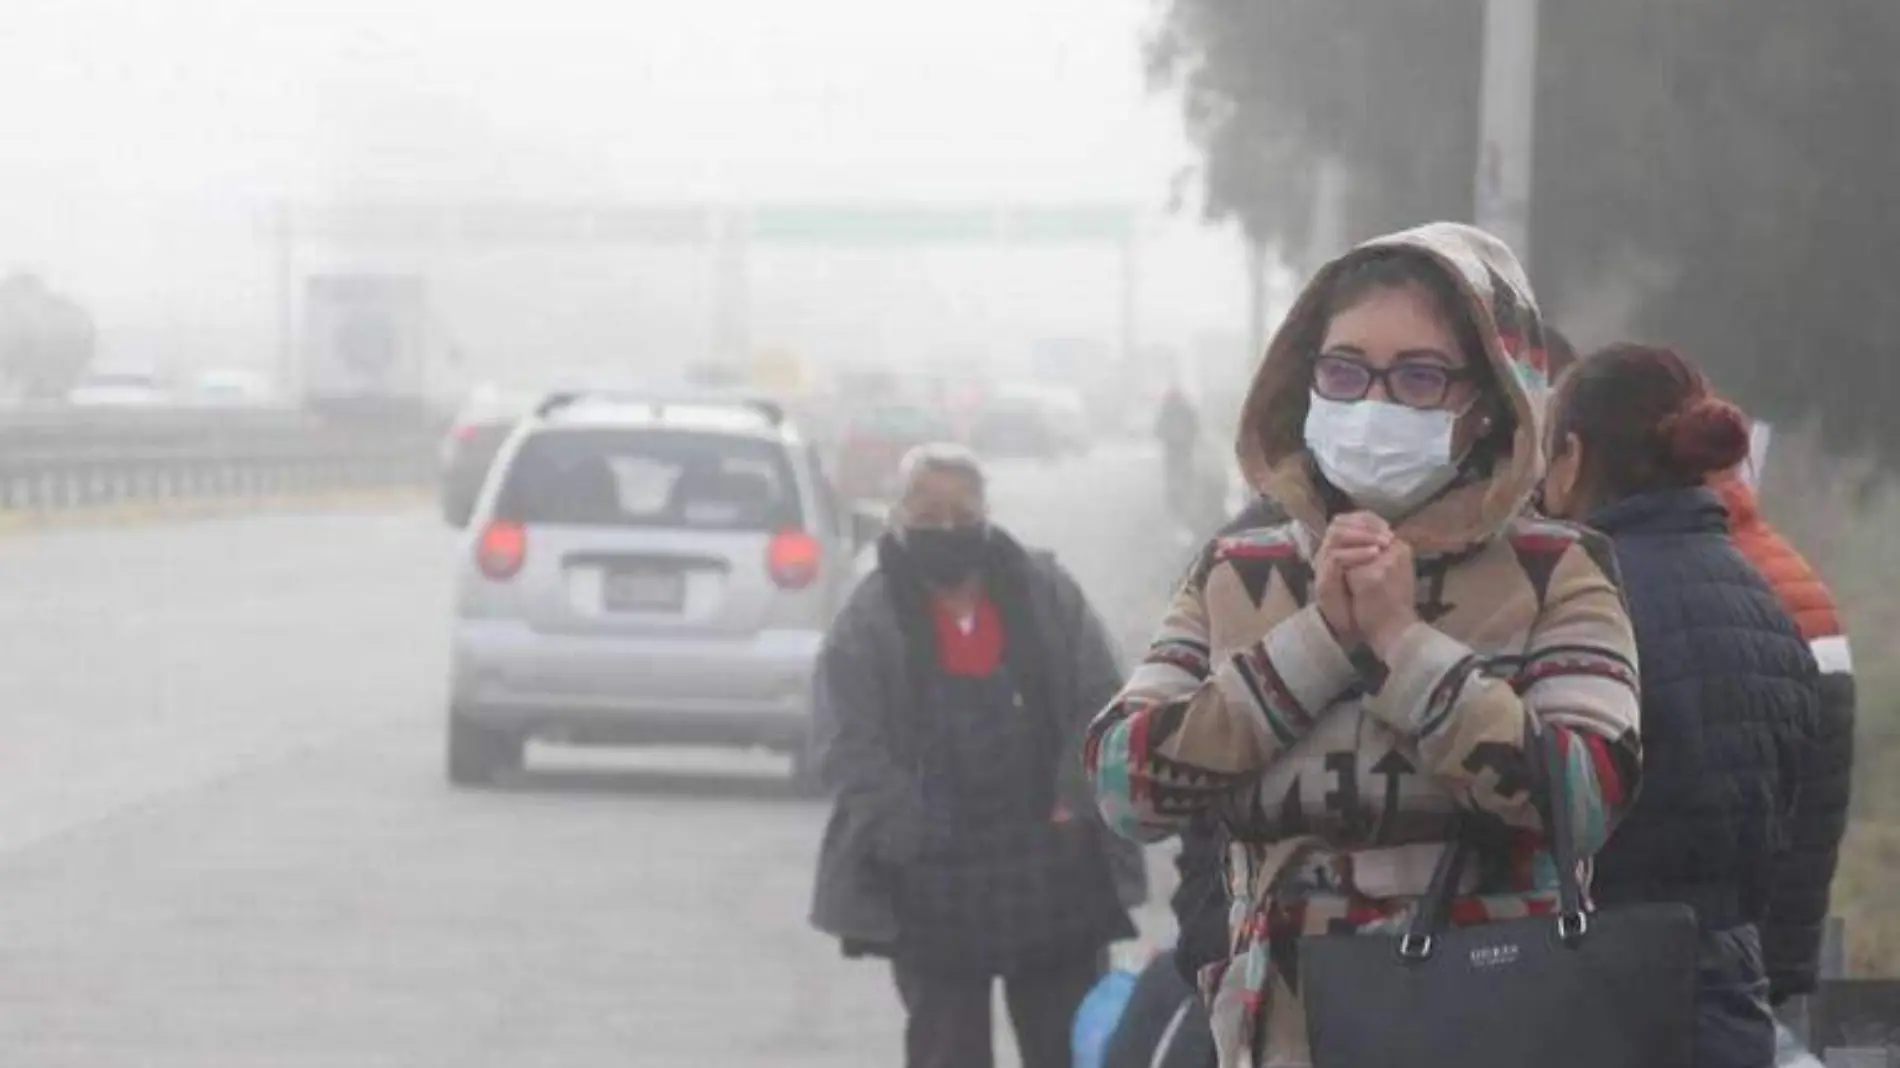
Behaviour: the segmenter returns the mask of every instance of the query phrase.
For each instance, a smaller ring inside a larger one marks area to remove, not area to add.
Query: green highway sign
[[[1104,207],[1040,208],[1015,208],[1006,215],[1008,239],[1024,243],[1083,243],[1122,242],[1133,239],[1138,212],[1131,207]]]
[[[895,207],[788,206],[756,208],[744,213],[746,224],[741,232],[760,244],[902,244],[987,242],[995,240],[996,220],[993,213],[966,209],[926,209]]]
[[[960,207],[881,205],[783,205],[751,209],[745,231],[752,240],[762,244],[861,245],[993,244],[998,243],[1047,244],[1091,244],[1124,242],[1133,235],[1136,211],[1126,207]]]

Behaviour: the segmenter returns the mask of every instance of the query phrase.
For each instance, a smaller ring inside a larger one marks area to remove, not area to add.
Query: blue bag
[[[1136,975],[1126,970],[1116,969],[1105,974],[1090,991],[1078,1008],[1072,1027],[1073,1068],[1103,1068],[1107,1049],[1136,985]]]

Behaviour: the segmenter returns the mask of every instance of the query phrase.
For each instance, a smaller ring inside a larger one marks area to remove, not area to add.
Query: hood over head
[[[1499,239],[1470,225],[1439,222],[1370,241],[1321,268],[1312,278],[1272,338],[1242,408],[1237,448],[1241,470],[1253,488],[1281,502],[1291,516],[1316,533],[1328,522],[1330,487],[1324,487],[1306,450],[1304,426],[1309,404],[1311,362],[1326,330],[1330,292],[1343,271],[1385,250],[1417,251],[1446,273],[1463,300],[1515,424],[1506,455],[1499,455],[1486,471],[1480,464],[1395,526],[1420,555],[1453,553],[1496,537],[1525,507],[1544,470],[1542,417],[1548,385],[1544,330],[1525,273],[1512,252]]]

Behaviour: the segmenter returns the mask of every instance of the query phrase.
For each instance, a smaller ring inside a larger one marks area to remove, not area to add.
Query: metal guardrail
[[[46,513],[125,505],[275,498],[333,491],[427,486],[435,479],[439,431],[417,420],[346,420],[291,410],[231,411],[128,410],[69,414],[9,413],[0,417],[0,514]]]

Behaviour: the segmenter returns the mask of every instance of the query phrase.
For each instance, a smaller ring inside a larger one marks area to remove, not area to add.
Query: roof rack
[[[725,391],[709,391],[678,393],[660,393],[625,390],[561,390],[547,394],[535,408],[536,417],[545,418],[585,400],[595,399],[637,405],[646,405],[658,410],[676,406],[741,407],[751,410],[775,428],[784,427],[787,416],[784,406],[775,399],[763,395]]]

